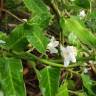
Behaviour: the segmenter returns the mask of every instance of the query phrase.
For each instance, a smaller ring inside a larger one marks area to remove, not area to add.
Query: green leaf
[[[46,49],[48,42],[48,38],[44,36],[42,29],[37,26],[33,25],[34,26],[30,26],[26,24],[22,25],[24,24],[20,25],[18,25],[11,33],[9,36],[9,38],[7,42],[7,46],[9,49],[13,49],[17,51],[24,51],[25,50],[28,43],[28,42],[32,44],[34,48],[36,48],[40,53],[44,53],[46,50]]]
[[[36,61],[36,58],[38,58],[34,55],[30,53],[26,52],[20,52],[12,51],[12,52],[14,56],[14,57],[27,60]]]
[[[40,53],[44,53],[46,50],[46,49],[48,42],[48,38],[44,36],[44,35],[41,28],[39,27],[34,26],[31,30],[31,27],[30,29],[27,35],[26,34],[27,39],[29,42],[29,43],[33,45],[33,47],[37,49]],[[29,32],[30,32],[30,33],[29,34]]]
[[[28,24],[31,25],[33,25],[38,26],[44,29],[45,28],[47,28],[49,23],[51,20],[51,15],[49,16],[48,14],[44,13],[43,14],[37,15],[33,16],[35,17],[31,16],[33,17],[29,20]]]
[[[9,49],[13,49],[17,51],[24,51],[25,50],[28,43],[28,42],[32,44],[34,48],[36,48],[40,53],[44,53],[46,50],[46,49],[48,42],[48,38],[44,36],[43,31],[42,29],[37,26],[33,25],[34,26],[30,26],[26,24],[22,25],[24,24],[20,25],[18,25],[11,33],[9,36],[9,38],[7,42],[7,46]]]
[[[5,33],[1,32],[0,33],[0,48],[3,48],[1,49],[6,48],[6,41],[8,38],[8,37]]]
[[[96,96],[92,89],[92,85],[93,87],[92,82],[92,81],[88,75],[83,74],[81,75],[84,87],[87,91],[88,92],[88,96]]]
[[[0,33],[0,39],[2,40],[6,40],[7,39],[7,35],[5,33],[1,32]]]
[[[24,2],[26,6],[29,10],[33,12],[33,14],[35,14],[33,18],[32,16],[32,20],[31,18],[28,23],[30,27],[31,26],[33,28],[30,33],[28,32],[27,36],[26,36],[29,43],[31,43],[35,49],[36,48],[40,53],[44,53],[46,50],[47,45],[48,43],[48,39],[44,36],[43,31],[46,27],[47,28],[51,18],[51,15],[47,8],[47,7],[42,0],[24,0]]]
[[[79,6],[79,7],[86,8],[90,8],[90,0],[75,0],[75,4]]]
[[[74,33],[80,40],[81,41],[83,41],[81,42],[87,45],[91,48],[95,48],[94,47],[96,48],[96,37],[87,29],[81,25],[79,21],[74,18],[68,18],[70,19],[66,19],[65,22],[65,26],[67,30]],[[90,38],[90,39],[89,40],[89,38]]]
[[[57,92],[59,84],[59,80],[60,70],[56,68],[53,68],[48,66],[48,67],[45,68],[41,70],[40,74],[41,74],[39,81],[41,91],[42,91],[43,96],[55,96]]]
[[[67,81],[65,81],[63,85],[61,85],[59,89],[57,94],[55,95],[58,96],[69,96],[67,86]]]
[[[36,15],[33,16],[32,14],[32,18],[29,20],[28,24],[32,25],[36,25],[42,28],[43,29],[47,27],[52,17],[47,7],[42,0],[24,0],[24,2],[27,8],[34,14]]]
[[[75,81],[73,80],[67,80],[68,85],[67,86],[69,90],[73,90],[73,89],[75,86]]]
[[[78,96],[88,96],[86,94],[82,92],[83,93],[79,93]]]
[[[24,2],[27,8],[31,11],[36,14],[47,13],[48,13],[48,11],[47,7],[43,2],[42,0],[24,0]]]
[[[26,35],[26,33],[24,29],[24,25],[22,24],[20,25],[19,25],[14,29],[13,30],[9,36],[7,43],[7,47],[10,49],[13,49],[17,51],[23,51],[26,47],[27,43],[28,43],[25,37]]]
[[[13,58],[9,58],[5,57],[4,58],[0,58],[0,82],[1,88],[4,93],[4,96],[26,96],[26,93],[23,79],[23,75],[21,74],[23,74],[23,70],[21,61],[17,59]]]
[[[73,35],[75,34],[71,32],[68,37],[69,44],[70,43],[75,45],[79,43],[76,35]]]

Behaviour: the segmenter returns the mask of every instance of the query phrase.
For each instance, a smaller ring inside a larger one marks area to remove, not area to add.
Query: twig
[[[24,23],[25,21],[21,19],[9,11],[5,9],[0,10],[4,12],[5,12],[13,17],[19,21]]]
[[[3,0],[1,0],[0,3],[0,10],[3,9]]]
[[[3,0],[1,0],[0,3],[0,18],[2,16],[2,12],[3,6]]]
[[[68,90],[70,94],[71,93],[77,95],[81,92],[79,92],[70,90]]]

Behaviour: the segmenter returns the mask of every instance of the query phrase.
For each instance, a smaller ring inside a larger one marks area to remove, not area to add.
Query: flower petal
[[[58,53],[58,50],[55,48],[50,48],[50,50],[49,50],[51,54],[56,53]]]
[[[52,36],[52,37],[48,45],[47,46],[48,51],[49,50],[51,54],[54,53],[58,53],[58,50],[55,48],[59,45],[59,41],[56,41],[55,37]]]
[[[64,67],[68,67],[70,63],[70,60],[67,58],[65,58],[64,61]]]

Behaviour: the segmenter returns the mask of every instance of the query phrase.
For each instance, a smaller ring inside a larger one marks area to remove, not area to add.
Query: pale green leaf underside
[[[96,37],[87,29],[80,24],[79,21],[74,18],[69,18],[71,19],[66,19],[65,21],[65,25],[68,31],[69,30],[71,32],[73,32],[80,40],[81,41],[85,44],[89,46],[90,47],[95,47],[96,49]]]

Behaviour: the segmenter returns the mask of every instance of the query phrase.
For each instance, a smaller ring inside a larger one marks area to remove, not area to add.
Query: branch
[[[2,9],[3,12],[5,12],[13,17],[19,21],[23,23],[25,22],[25,21],[15,15],[9,11],[5,9]]]

